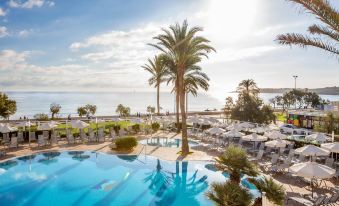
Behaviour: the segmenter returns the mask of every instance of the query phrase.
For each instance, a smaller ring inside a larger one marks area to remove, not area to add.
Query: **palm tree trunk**
[[[176,97],[176,117],[177,133],[180,133],[180,128],[179,124],[180,120],[179,115],[179,101],[180,101],[178,89],[178,80],[177,78],[175,85],[176,89],[175,87]]]
[[[188,112],[188,93],[186,91],[186,97],[185,101],[186,107],[186,115]]]
[[[157,113],[159,116],[160,112],[160,85],[158,85],[157,88]]]
[[[182,132],[182,155],[186,155],[189,153],[189,149],[187,135],[186,115],[185,108],[185,97],[184,78],[184,68],[182,67],[180,68],[178,68],[178,88],[180,101],[180,109],[182,120],[182,128],[181,126]]]

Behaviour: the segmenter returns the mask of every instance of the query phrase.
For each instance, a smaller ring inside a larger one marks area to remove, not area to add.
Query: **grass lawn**
[[[283,114],[279,112],[276,112],[274,113],[278,121],[285,122],[287,121],[287,118],[284,112]]]

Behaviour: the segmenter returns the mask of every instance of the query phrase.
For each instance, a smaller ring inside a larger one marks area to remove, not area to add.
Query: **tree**
[[[9,99],[7,95],[5,93],[1,93],[0,91],[0,117],[2,117],[4,119],[8,119],[10,116],[15,114],[17,109],[16,102],[17,101]]]
[[[289,92],[293,97],[294,99],[294,103],[299,105],[298,106],[299,109],[303,107],[304,103],[304,100],[305,92],[301,90],[295,89],[293,89],[293,90]]]
[[[128,107],[123,106],[125,105],[119,104],[116,109],[116,113],[117,113],[121,116],[122,116],[126,117],[130,115],[130,108]]]
[[[233,98],[229,96],[229,97],[226,98],[226,101],[224,109],[224,113],[227,119],[229,119],[229,118],[231,114],[231,112],[234,107],[234,105]]]
[[[185,70],[189,67],[198,63],[202,61],[202,57],[208,57],[208,53],[216,50],[209,45],[209,40],[201,36],[197,36],[197,33],[203,30],[201,27],[195,27],[189,28],[186,19],[182,25],[176,24],[169,27],[169,29],[163,29],[163,33],[153,38],[158,42],[155,44],[150,44],[153,46],[163,52],[168,58],[173,60],[172,61],[176,67],[177,77],[177,85],[179,97],[181,115],[182,119],[182,155],[186,155],[189,153],[189,149],[187,135],[187,131],[185,105],[185,89],[184,80]]]
[[[41,113],[36,114],[34,115],[34,119],[42,121],[47,121],[49,118],[47,114]]]
[[[93,115],[94,116],[96,112],[97,108],[97,106],[95,105],[87,104],[85,105],[86,113],[88,114],[85,114],[89,117],[91,115]]]
[[[157,114],[160,114],[160,84],[166,81],[166,77],[168,73],[168,71],[163,60],[164,55],[157,55],[159,56],[155,56],[153,60],[149,59],[148,60],[148,64],[146,64],[143,66],[142,67],[152,75],[149,79],[149,81],[148,79],[149,85],[155,85],[153,86],[157,88]]]
[[[256,187],[260,192],[261,193],[265,192],[265,195],[269,201],[277,205],[283,205],[285,197],[285,191],[282,185],[280,185],[274,182],[275,181],[271,178],[269,179],[265,177],[264,179],[257,179],[251,178],[248,180],[256,186]],[[261,198],[260,197],[257,201],[261,202]]]
[[[155,112],[155,107],[149,106],[147,108],[147,112],[151,114],[154,114]]]
[[[239,184],[229,181],[228,182],[220,183],[213,183],[211,184],[211,188],[206,194],[208,198],[214,202],[216,206],[247,206],[251,205],[252,200],[252,196],[250,192],[246,189],[241,187]]]
[[[339,55],[338,43],[339,41],[339,15],[338,10],[330,5],[329,1],[325,0],[288,0],[300,6],[309,13],[313,14],[323,25],[318,24],[314,24],[309,27],[308,30],[312,36],[305,35],[293,33],[290,33],[278,35],[276,40],[283,45],[295,45],[299,46],[303,48],[308,47],[314,47],[318,48],[335,55],[338,59]]]
[[[77,114],[78,112],[79,117],[82,117],[86,115],[87,113],[87,111],[85,107],[78,107],[77,110]]]
[[[50,105],[50,111],[52,115],[52,119],[54,119],[55,115],[59,113],[61,108],[61,106],[59,104],[53,103]]]
[[[270,98],[269,101],[273,106],[274,110],[275,109],[277,102],[277,101],[276,97],[272,97],[274,98]]]
[[[248,80],[244,80],[240,82],[237,88],[237,92],[240,94],[245,94],[252,95],[256,96],[260,91],[258,87],[257,86],[257,85],[253,79],[246,79]]]
[[[223,171],[228,172],[230,175],[230,181],[231,181],[237,184],[240,184],[241,175],[246,174],[250,176],[255,176],[259,173],[258,172],[254,164],[253,164],[249,161],[247,156],[246,151],[241,148],[231,145],[226,150],[223,155],[219,156],[216,160],[217,164],[217,167]]]

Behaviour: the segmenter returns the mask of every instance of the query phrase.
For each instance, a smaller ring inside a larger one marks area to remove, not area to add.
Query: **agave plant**
[[[315,24],[311,25],[308,29],[309,33],[313,36],[299,34],[295,33],[290,33],[278,35],[276,40],[283,45],[296,45],[302,47],[314,47],[319,48],[325,51],[334,54],[338,59],[339,55],[338,43],[339,41],[339,14],[337,9],[331,6],[328,0],[287,0],[289,1],[302,6],[303,9],[312,14],[323,24]]]
[[[239,184],[234,182],[228,181],[229,182],[219,183],[212,183],[211,185],[211,189],[206,194],[208,198],[214,202],[216,206],[247,206],[251,205],[252,201],[252,196],[250,192],[246,189],[241,187]]]
[[[246,152],[241,148],[231,145],[226,150],[223,155],[219,156],[216,160],[217,164],[216,166],[223,171],[228,172],[230,175],[230,181],[234,182],[235,183],[240,184],[241,176],[242,174],[246,174],[250,176],[255,176],[259,173],[258,172],[254,164],[249,161]]]

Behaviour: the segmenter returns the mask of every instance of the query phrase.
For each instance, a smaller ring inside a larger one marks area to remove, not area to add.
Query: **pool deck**
[[[96,143],[72,144],[67,144],[67,142],[59,142],[59,144],[57,145],[42,147],[38,147],[35,143],[31,144],[31,148],[28,144],[21,144],[19,148],[15,148],[7,150],[7,154],[5,158],[0,159],[0,162],[5,161],[10,158],[38,153],[40,152],[53,151],[67,151],[76,150],[83,151],[87,150],[100,152],[112,154],[121,154],[110,148],[111,142]],[[132,152],[126,154],[135,155],[149,155],[157,157],[163,160],[174,161],[178,160],[199,161],[211,161],[221,153],[199,150],[191,149],[192,154],[182,157],[179,152],[182,149],[173,147],[146,146],[139,144]],[[295,179],[283,174],[272,175],[261,171],[264,175],[268,177],[272,177],[275,181],[283,186],[286,192],[286,196],[295,196],[299,194],[303,194],[308,195],[311,193],[308,185],[303,184],[295,181]],[[180,134],[172,133],[158,133],[153,135],[154,136],[164,137],[171,138],[180,138]],[[339,182],[333,179],[327,180],[322,183],[327,188],[332,188],[339,184]],[[141,140],[149,137],[141,135],[137,136]],[[328,193],[328,190],[324,189],[326,190],[318,191],[324,194]],[[287,205],[294,205],[291,201],[291,203]],[[269,203],[268,205],[273,205]]]

